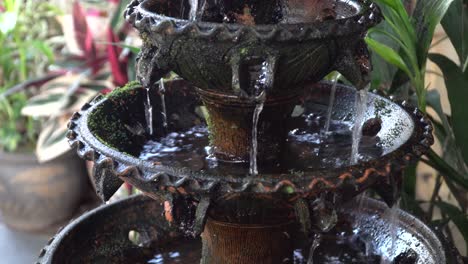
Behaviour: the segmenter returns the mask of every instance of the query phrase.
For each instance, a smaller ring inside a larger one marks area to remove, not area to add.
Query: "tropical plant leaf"
[[[449,99],[451,104],[452,116],[452,122],[453,130],[457,144],[462,152],[465,162],[468,162],[468,124],[467,120],[468,112],[468,107],[466,107],[466,101],[468,97],[468,89],[466,89],[466,85],[468,82],[468,72],[464,73],[461,70],[455,63],[443,55],[437,54],[432,54],[429,56],[432,61],[436,63],[443,72],[445,77],[445,82],[447,89]]]
[[[401,196],[400,207],[404,210],[416,216],[420,219],[425,220],[426,216],[419,203],[415,199],[415,198],[409,195],[405,192],[402,192]]]
[[[91,30],[90,30],[87,22],[85,13],[82,8],[78,1],[75,0],[73,6],[73,22],[76,39],[77,43],[80,48],[88,58],[96,58],[97,52],[95,45],[93,41],[93,36]]]
[[[123,13],[125,9],[125,8],[129,3],[131,1],[127,0],[120,0],[119,2],[118,0],[118,5],[116,10],[111,20],[111,24],[110,22],[111,27],[114,31],[118,29],[121,25],[123,20]]]
[[[466,241],[468,241],[468,216],[463,212],[459,209],[457,207],[445,202],[441,201],[440,201],[435,204],[446,214],[447,214],[450,219],[455,225],[458,229]]]
[[[60,116],[62,117],[57,117],[50,120],[46,123],[39,136],[38,141],[36,147],[36,155],[39,162],[46,162],[54,159],[70,151],[70,148],[65,136],[68,130],[67,127],[68,120],[67,116]]]
[[[416,166],[414,165],[406,168],[404,172],[403,185],[403,191],[411,197],[416,197],[416,187],[417,179]]]
[[[5,12],[0,13],[0,32],[4,34],[6,34],[13,30],[16,26],[18,19],[19,11],[22,5],[22,1],[5,0],[4,6],[5,8]]]
[[[391,87],[394,77],[397,68],[391,64],[386,62],[381,56],[371,56],[373,69],[371,73],[372,85],[372,89],[378,89],[383,88],[387,91],[389,87]],[[399,50],[399,45],[395,43],[392,39],[387,36],[383,34],[373,34],[372,37],[375,40],[381,43],[386,45],[394,50]],[[384,21],[375,27],[373,28],[376,30],[386,32],[390,32],[391,30],[390,26]]]
[[[372,50],[384,59],[389,63],[404,71],[407,74],[411,76],[412,75],[409,69],[399,54],[394,50],[388,46],[384,44],[380,43],[375,40],[368,37],[366,37],[365,41],[369,46]]]
[[[32,45],[41,53],[43,54],[48,58],[49,62],[49,63],[53,63],[55,57],[52,49],[47,43],[42,41],[34,40],[33,42],[32,40]]]
[[[128,83],[127,68],[127,64],[128,58],[120,59],[122,51],[122,48],[117,46],[107,44],[107,53],[111,68],[112,74],[113,74],[114,82],[117,86],[123,86]],[[117,35],[113,32],[112,28],[108,28],[107,33],[107,38],[110,43],[115,43],[120,42]]]
[[[417,41],[418,50],[417,48],[418,60],[420,62],[425,63],[432,40],[435,29],[445,15],[450,6],[454,0],[418,0],[415,8],[414,17],[416,25]]]
[[[468,10],[467,6],[468,2],[467,0],[455,0],[450,7],[441,22],[441,24],[454,47],[458,55],[463,71],[465,71],[468,61]]]

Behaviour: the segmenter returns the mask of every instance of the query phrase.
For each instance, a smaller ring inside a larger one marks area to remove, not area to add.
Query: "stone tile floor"
[[[36,235],[24,233],[7,228],[0,220],[0,264],[28,264],[35,263],[40,250],[45,246],[48,240],[49,236],[45,235]]]

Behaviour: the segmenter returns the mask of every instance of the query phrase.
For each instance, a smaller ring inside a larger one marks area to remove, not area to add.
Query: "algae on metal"
[[[143,94],[138,90],[143,88],[138,81],[128,83],[126,86],[114,90],[106,96],[106,101],[97,106],[89,115],[88,124],[90,130],[94,136],[107,146],[129,154],[137,154],[145,140],[145,133],[139,133],[137,128],[143,128],[141,121],[144,120],[144,109],[138,110],[138,102],[142,101],[138,98]],[[115,114],[127,113],[124,116]],[[126,109],[128,111],[122,111]]]

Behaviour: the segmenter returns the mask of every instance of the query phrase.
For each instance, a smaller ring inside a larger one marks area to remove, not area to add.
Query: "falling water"
[[[390,264],[392,263],[391,259],[395,258],[396,254],[396,247],[397,243],[396,243],[398,236],[398,223],[399,219],[398,216],[399,202],[396,202],[392,207],[392,208],[387,210],[385,217],[388,218],[389,225],[390,231],[390,239],[391,243],[390,247],[389,256],[386,258],[382,258],[381,264]]]
[[[200,0],[189,0],[190,6],[190,8],[189,19],[193,21],[196,20],[198,11],[199,1]]]
[[[250,158],[250,167],[249,171],[251,175],[257,175],[258,173],[257,159],[258,145],[257,137],[258,135],[257,131],[258,129],[258,123],[260,115],[263,110],[264,105],[266,97],[265,95],[265,91],[263,91],[258,97],[259,99],[256,104],[256,105],[253,116],[252,135],[252,140]]]
[[[190,0],[189,1],[190,5],[190,9],[189,18],[191,21],[196,21],[200,20],[204,13],[207,6],[207,1],[205,0],[201,0],[203,2],[200,2],[200,0]]]
[[[357,163],[359,159],[359,146],[362,135],[362,127],[365,116],[367,103],[367,88],[359,91],[359,93],[356,93],[355,110],[356,108],[356,117],[353,129],[352,138],[352,150],[350,160],[350,164],[352,165]]]
[[[324,132],[326,133],[330,132],[329,131],[331,120],[332,113],[334,104],[336,91],[338,80],[340,79],[341,75],[342,74],[337,74],[336,79],[335,77],[334,81],[330,95],[329,103],[327,111],[327,117]]]
[[[167,120],[167,116],[165,98],[165,87],[164,80],[162,77],[160,80],[159,94],[161,99],[161,108],[163,120],[163,127],[165,131],[164,132],[166,135],[167,131],[167,125],[168,127]]]
[[[317,234],[314,236],[314,240],[309,251],[309,254],[307,264],[312,264],[314,263],[314,259],[313,256],[315,251],[320,245],[322,239],[322,235],[321,234]]]
[[[146,111],[145,115],[147,123],[147,127],[150,135],[153,135],[153,110],[151,102],[150,93],[150,89],[148,86],[146,89],[147,100],[145,105]]]

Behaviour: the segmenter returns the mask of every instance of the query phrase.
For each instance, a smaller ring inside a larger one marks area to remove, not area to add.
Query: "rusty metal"
[[[216,157],[220,160],[232,162],[245,162],[249,161],[252,141],[252,119],[256,103],[252,100],[208,90],[196,89],[208,111],[210,119],[209,126],[211,137],[211,143],[215,148]],[[290,117],[293,110],[299,101],[301,95],[296,92],[292,92],[286,96],[280,97],[267,98],[259,120],[258,129],[258,154],[259,162],[277,162],[283,150],[283,146],[288,132],[286,128],[287,122]]]
[[[202,264],[219,263],[231,264],[242,263],[275,264],[286,263],[290,263],[293,258],[293,250],[294,250],[292,233],[294,226],[293,222],[273,225],[256,225],[236,224],[216,221],[212,219],[208,219],[203,235],[202,233],[203,247]]]

